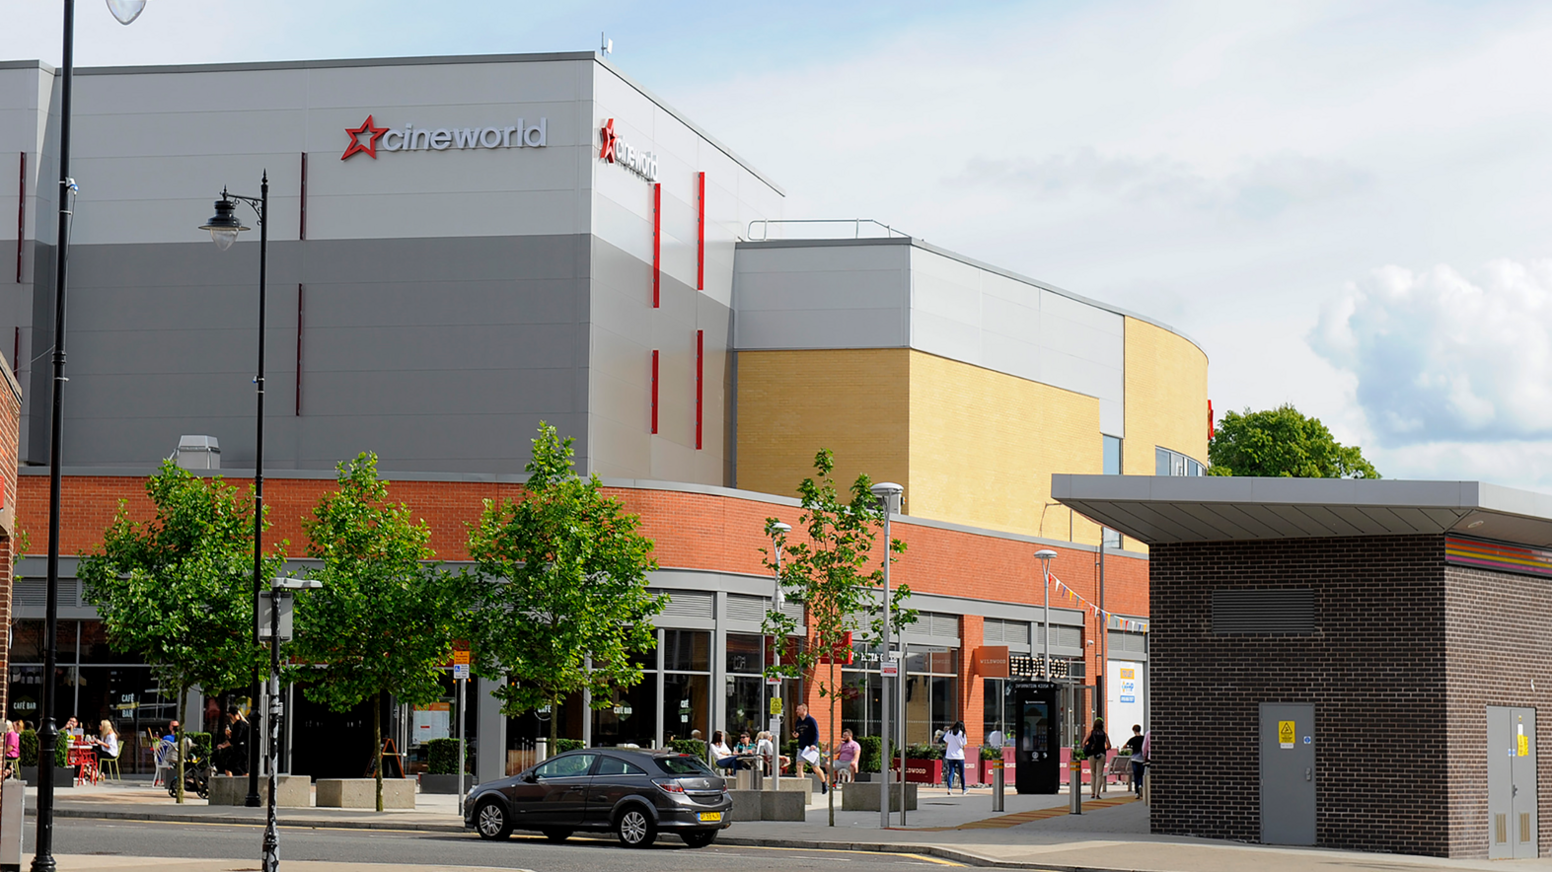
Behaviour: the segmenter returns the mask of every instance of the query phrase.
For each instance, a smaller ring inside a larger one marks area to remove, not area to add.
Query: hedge
[[[460,743],[458,739],[450,738],[439,738],[430,740],[425,743],[428,751],[428,774],[437,775],[446,775],[457,774],[458,755]]]

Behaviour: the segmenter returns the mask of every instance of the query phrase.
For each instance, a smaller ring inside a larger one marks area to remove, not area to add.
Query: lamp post
[[[889,744],[889,725],[890,699],[887,667],[891,660],[890,570],[891,516],[900,511],[903,486],[892,482],[881,482],[872,486],[871,493],[881,502],[884,513],[885,558],[883,571],[882,624],[882,658],[880,662],[881,712],[880,730],[882,750],[880,768],[881,779],[880,796],[881,828],[887,829],[890,824],[891,791],[889,780],[890,763]],[[904,756],[904,723],[902,715],[898,728],[900,733],[899,746],[901,753],[901,821],[903,826],[905,817]],[[897,681],[903,659],[896,666]],[[904,697],[902,680],[900,698]]]
[[[58,216],[56,250],[49,455],[50,470],[44,666],[41,699],[40,761],[37,794],[38,809],[33,872],[52,872],[57,868],[52,853],[55,752],[59,734],[54,718],[54,685],[57,656],[58,595],[59,578],[59,536],[61,515],[62,441],[66,351],[66,298],[69,232],[77,186],[69,174],[72,116],[74,0],[64,0],[62,45],[59,156]],[[131,24],[144,8],[145,0],[108,0],[109,11],[124,25]]]
[[[277,872],[279,863],[277,796],[279,725],[283,705],[279,692],[279,671],[280,611],[282,592],[289,590],[320,589],[322,585],[321,581],[286,577],[273,578],[270,587],[270,626],[269,641],[270,673],[268,683],[268,705],[265,714],[265,723],[268,733],[267,821],[263,843],[262,872]]]
[[[209,231],[212,240],[221,251],[230,249],[240,233],[249,229],[241,224],[235,213],[237,201],[245,203],[256,212],[260,231],[259,272],[258,358],[255,381],[257,409],[256,415],[253,587],[254,612],[253,639],[255,646],[259,646],[259,601],[262,589],[262,538],[264,509],[263,496],[263,448],[264,426],[266,300],[268,181],[266,170],[261,177],[261,194],[258,198],[231,194],[224,189],[220,200],[215,202],[215,215],[198,229]],[[249,787],[244,806],[257,808],[260,804],[258,789],[258,746],[250,733],[249,752]],[[258,669],[254,667],[250,684],[251,706],[257,707],[259,696]]]
[[[773,600],[773,608],[780,613],[784,605],[781,570],[781,544],[791,529],[790,525],[777,521],[770,526],[770,533],[772,537],[775,568],[775,588]],[[780,762],[781,732],[778,728],[771,730],[774,759],[772,763],[773,787],[776,791],[780,792]],[[781,666],[781,652],[786,640],[782,638],[774,641],[773,662],[776,667]],[[779,675],[772,698],[778,701],[781,697],[781,680]],[[770,714],[770,719],[774,722],[780,715]]]
[[[1044,612],[1042,632],[1043,640],[1043,651],[1042,674],[1047,681],[1051,680],[1051,671],[1049,666],[1050,636],[1049,611],[1049,594],[1050,578],[1049,569],[1050,561],[1058,555],[1053,549],[1043,549],[1036,552],[1035,557],[1042,562],[1043,588],[1043,608]]]

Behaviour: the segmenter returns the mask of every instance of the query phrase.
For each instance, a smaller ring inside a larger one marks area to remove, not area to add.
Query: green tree
[[[836,748],[837,704],[844,690],[835,667],[849,652],[848,641],[852,633],[865,628],[873,639],[883,639],[883,618],[879,612],[884,575],[881,563],[869,571],[878,534],[884,522],[884,508],[871,492],[872,482],[866,474],[858,475],[844,501],[833,480],[834,458],[829,449],[821,449],[814,458],[815,477],[805,478],[798,488],[801,513],[796,527],[806,535],[791,545],[786,534],[775,531],[776,518],[767,518],[767,533],[776,535],[783,557],[778,580],[787,599],[804,603],[808,643],[800,649],[784,648],[781,666],[766,668],[767,676],[788,678],[819,677],[821,664],[826,667],[818,684],[820,696],[829,702],[829,748]],[[915,622],[917,613],[902,605],[911,592],[904,584],[890,590],[891,625],[896,631]],[[784,612],[769,609],[762,629],[767,637],[785,640],[796,632],[796,622]],[[902,541],[892,538],[886,545],[886,558],[893,562],[906,548]],[[833,790],[829,795],[829,826],[835,826]],[[775,563],[767,553],[766,566],[776,572]]]
[[[652,540],[638,533],[639,517],[625,512],[621,502],[605,494],[596,475],[584,480],[573,468],[573,439],[560,439],[555,428],[541,421],[527,470],[529,476],[521,500],[486,501],[479,523],[470,525],[468,550],[484,583],[470,624],[473,672],[502,684],[496,692],[505,715],[512,716],[550,706],[550,749],[557,748],[559,705],[569,695],[590,689],[594,707],[607,706],[614,691],[638,684],[643,675],[633,656],[656,645],[651,617],[661,612],[668,600],[647,591],[647,573],[654,569]]]
[[[1358,446],[1344,446],[1336,441],[1326,426],[1317,418],[1306,417],[1289,404],[1276,409],[1256,412],[1246,409],[1244,413],[1227,412],[1219,422],[1209,445],[1210,474],[1228,476],[1327,478],[1381,478],[1380,473],[1363,457]]]
[[[176,690],[180,721],[190,687],[199,686],[208,695],[247,685],[262,657],[253,642],[253,500],[219,478],[204,479],[192,474],[168,460],[145,484],[155,515],[143,523],[132,520],[125,500],[106,532],[101,550],[83,557],[78,570],[88,598],[96,607],[114,650],[136,654],[151,664],[161,683]],[[279,543],[262,568],[267,579],[282,565],[285,543]],[[177,754],[177,802],[183,802],[183,753]],[[180,722],[174,747],[183,748],[183,729]]]
[[[297,597],[292,655],[300,664],[289,677],[306,682],[305,697],[336,712],[346,712],[368,699],[372,700],[373,750],[377,811],[383,811],[381,715],[384,695],[392,695],[407,706],[430,703],[442,696],[440,665],[448,660],[466,607],[464,579],[429,561],[436,555],[429,546],[430,529],[424,520],[414,520],[408,507],[388,501],[387,482],[378,478],[376,454],[364,453],[337,466],[338,490],[324,495],[303,525],[309,539],[307,553],[323,565],[308,574],[323,586]]]

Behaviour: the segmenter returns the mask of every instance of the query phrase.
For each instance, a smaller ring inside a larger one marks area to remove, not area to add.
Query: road
[[[643,872],[792,870],[815,869],[850,872],[902,872],[957,864],[936,858],[866,852],[716,846],[692,851],[672,836],[661,837],[651,850],[630,850],[619,847],[613,839],[577,837],[561,846],[517,833],[506,842],[486,842],[471,834],[430,833],[281,827],[281,860],[326,860],[339,862],[466,865],[533,870],[537,872],[597,872],[601,869],[627,868]],[[59,854],[129,855],[179,858],[258,859],[263,827],[219,824],[151,823],[75,818],[56,819],[55,852]]]

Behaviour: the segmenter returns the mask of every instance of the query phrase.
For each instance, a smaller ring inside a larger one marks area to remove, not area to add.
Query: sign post
[[[458,718],[457,733],[459,741],[457,769],[458,777],[458,812],[461,817],[466,799],[465,782],[466,758],[466,729],[465,710],[466,688],[469,676],[470,653],[466,642],[455,642],[453,651],[454,679],[457,686],[457,700]]]

